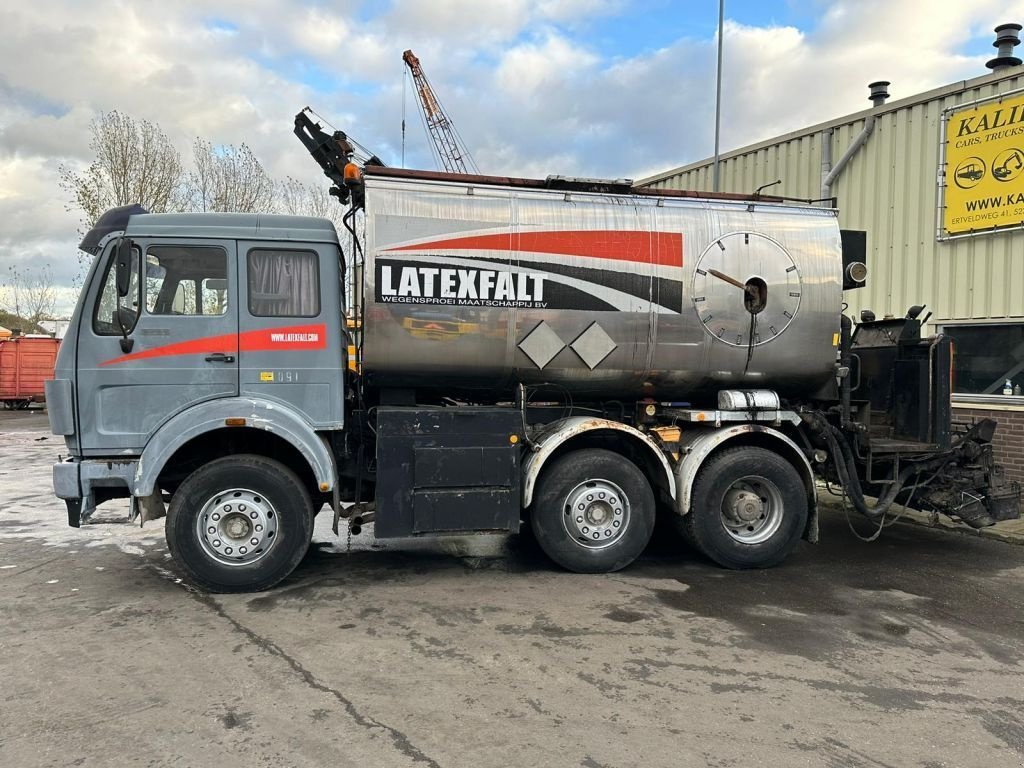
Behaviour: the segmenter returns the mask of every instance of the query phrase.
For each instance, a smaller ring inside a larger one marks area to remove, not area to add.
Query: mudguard
[[[818,537],[817,492],[813,470],[807,458],[794,441],[778,430],[763,425],[744,423],[708,431],[699,431],[683,434],[681,459],[677,467],[677,481],[676,512],[684,516],[692,510],[691,496],[695,479],[705,460],[717,449],[742,436],[752,433],[758,433],[770,439],[763,442],[763,447],[769,447],[774,440],[779,453],[790,461],[799,471],[807,491],[809,514],[807,528],[803,537],[814,543]]]
[[[232,429],[225,424],[226,419],[244,418],[246,427],[265,430],[284,439],[296,448],[307,461],[321,490],[328,491],[333,490],[336,478],[332,458],[324,442],[306,421],[287,405],[267,399],[252,397],[239,397],[213,400],[201,403],[177,414],[162,425],[147,444],[139,460],[134,479],[132,494],[139,497],[148,496],[154,492],[157,479],[165,464],[181,446],[198,436],[215,430]]]
[[[544,465],[558,447],[570,440],[588,432],[596,430],[610,430],[624,433],[645,446],[656,461],[656,466],[660,466],[664,471],[664,483],[669,495],[672,499],[676,499],[676,480],[666,455],[658,445],[648,436],[633,427],[614,421],[601,418],[583,417],[571,417],[554,422],[548,426],[540,436],[532,441],[533,451],[527,454],[523,461],[522,476],[522,503],[524,508],[531,504],[536,482]]]

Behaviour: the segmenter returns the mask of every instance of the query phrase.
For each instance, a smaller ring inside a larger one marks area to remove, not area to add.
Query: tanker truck
[[[372,521],[376,538],[529,532],[555,564],[573,572],[600,573],[625,568],[645,549],[662,513],[694,548],[727,569],[762,568],[780,563],[800,541],[818,539],[818,484],[829,483],[860,514],[881,526],[895,503],[944,514],[978,527],[1018,516],[1020,492],[992,462],[993,421],[954,424],[950,404],[953,345],[945,335],[923,335],[921,306],[896,319],[845,316],[843,293],[865,284],[865,234],[840,230],[836,210],[772,197],[642,190],[614,180],[498,178],[355,166],[334,136],[322,163],[347,211],[341,235],[327,219],[283,215],[147,213],[136,205],[107,211],[81,243],[94,258],[47,389],[51,429],[65,438],[69,455],[53,467],[54,493],[66,502],[69,525],[79,527],[108,499],[129,498],[131,519],[165,517],[166,539],[178,569],[198,588],[213,591],[263,591],[287,576],[308,551],[316,515],[323,510],[355,534]]]

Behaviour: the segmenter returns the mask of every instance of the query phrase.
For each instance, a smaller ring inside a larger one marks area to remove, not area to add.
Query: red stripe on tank
[[[545,231],[485,234],[448,238],[381,249],[382,252],[448,250],[490,250],[541,253],[586,257],[667,266],[682,266],[682,233],[620,230],[580,230],[576,231]]]

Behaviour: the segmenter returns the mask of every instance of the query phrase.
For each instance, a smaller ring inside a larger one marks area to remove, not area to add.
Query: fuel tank
[[[842,300],[842,252],[835,210],[761,200],[601,193],[547,189],[543,182],[475,183],[472,177],[399,178],[368,174],[365,183],[365,313],[362,370],[368,386],[413,388],[485,402],[507,399],[517,384],[549,386],[579,400],[653,397],[661,401],[701,401],[725,387],[773,388],[784,397],[812,397],[830,388],[834,375]]]

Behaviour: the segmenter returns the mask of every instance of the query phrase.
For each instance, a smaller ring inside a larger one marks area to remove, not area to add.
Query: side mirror
[[[133,242],[127,238],[121,238],[116,248],[116,282],[117,292],[119,297],[124,297],[128,295],[131,286]]]
[[[134,339],[129,337],[130,330],[134,328],[138,315],[136,311],[123,307],[119,305],[116,310],[116,318],[123,337],[119,340],[121,349],[124,354],[129,354],[132,350],[134,343]]]
[[[137,314],[134,310],[119,306],[117,309],[117,317],[119,325],[123,328],[128,329],[132,329],[134,326],[137,319]]]

